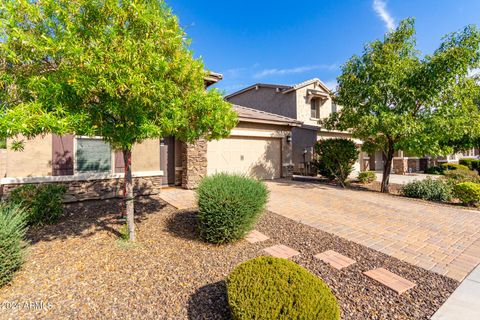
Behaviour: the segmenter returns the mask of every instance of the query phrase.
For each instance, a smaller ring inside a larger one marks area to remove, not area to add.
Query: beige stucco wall
[[[12,141],[11,139],[7,141],[8,150],[6,162],[6,177],[17,177],[40,176],[49,176],[52,172],[52,168],[51,164],[52,160],[52,135],[47,135],[43,137],[40,136],[30,140],[24,139],[24,151],[14,151],[10,149]]]
[[[132,152],[132,171],[135,172],[156,171],[160,170],[160,139],[150,139],[138,144],[134,145]]]
[[[258,87],[258,89],[254,88],[232,97],[227,98],[228,101],[234,104],[281,115],[288,117],[295,118],[296,114],[295,106],[296,104],[296,96],[295,92],[285,93],[277,92],[276,88],[266,87]]]
[[[296,119],[301,121],[308,125],[318,126],[318,119],[311,118],[311,105],[307,97],[307,90],[317,90],[324,91],[319,85],[317,87],[315,83],[296,90],[297,99],[296,97],[297,105],[297,112]],[[330,116],[332,109],[332,101],[330,97],[320,105],[320,119],[324,119]],[[337,105],[337,110],[339,109]]]

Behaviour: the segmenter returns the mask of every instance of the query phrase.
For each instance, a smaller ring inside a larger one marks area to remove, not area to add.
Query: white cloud
[[[259,72],[254,75],[255,78],[261,78],[269,76],[280,76],[294,74],[304,73],[309,71],[318,70],[334,70],[338,68],[339,67],[335,64],[330,64],[332,65],[322,65],[302,66],[293,68],[279,69],[275,68],[271,69],[266,69]]]
[[[391,30],[395,28],[395,20],[391,15],[387,9],[386,6],[386,2],[383,0],[374,0],[373,3],[373,8],[374,10],[377,14],[383,21],[384,22],[387,29]]]

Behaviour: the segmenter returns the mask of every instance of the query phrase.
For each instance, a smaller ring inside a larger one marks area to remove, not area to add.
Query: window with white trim
[[[76,173],[98,172],[105,173],[111,172],[112,168],[112,151],[110,145],[99,138],[84,138],[78,137],[76,140],[75,163]]]
[[[318,119],[320,118],[320,104],[318,99],[312,99],[310,103],[311,105],[311,118]]]

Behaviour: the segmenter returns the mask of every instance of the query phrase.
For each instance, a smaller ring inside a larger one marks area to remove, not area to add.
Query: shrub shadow
[[[57,224],[39,226],[30,228],[27,234],[27,240],[32,244],[42,241],[50,241],[58,239],[66,239],[70,237],[89,237],[100,231],[106,231],[116,237],[121,235],[118,229],[126,222],[120,218],[122,210],[122,199],[114,198],[113,199],[97,200],[90,200],[79,202],[66,204],[64,210],[64,214]],[[149,214],[156,213],[168,205],[155,196],[139,196],[135,198],[135,217],[136,223],[141,223]]]
[[[204,286],[200,288],[192,295],[190,297],[188,301],[188,319],[192,320],[209,319],[217,319],[221,320],[226,319],[232,319],[228,303],[226,285],[225,281],[221,281]]]
[[[166,221],[166,231],[173,234],[174,236],[182,238],[189,240],[193,240],[203,242],[201,237],[198,217],[197,215],[197,211],[179,211]]]

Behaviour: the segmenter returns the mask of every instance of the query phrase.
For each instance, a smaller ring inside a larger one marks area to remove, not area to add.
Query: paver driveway
[[[270,190],[269,210],[289,218],[369,247],[410,263],[460,281],[480,262],[480,211],[445,206],[372,192],[347,190],[320,184],[281,180],[266,182]],[[192,191],[177,189],[164,189],[160,194],[166,201],[179,208],[195,208],[195,197]]]
[[[270,211],[369,247],[426,269],[448,276],[461,281],[480,261],[480,211],[451,207],[371,192],[340,189],[325,185],[281,180],[267,183],[271,192],[268,207]]]

